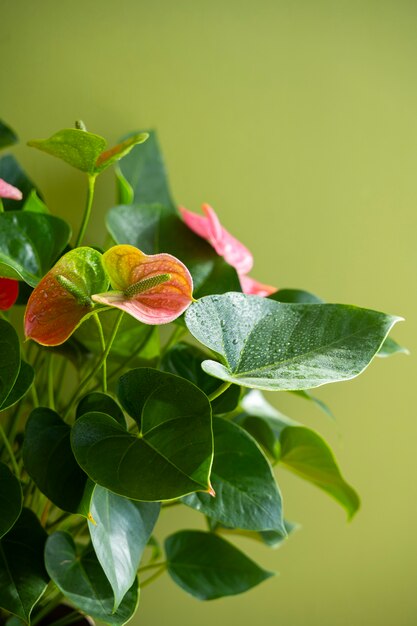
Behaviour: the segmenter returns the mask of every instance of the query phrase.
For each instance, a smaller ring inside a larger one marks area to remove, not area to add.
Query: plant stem
[[[147,565],[139,568],[138,571],[138,573],[142,573],[142,572],[161,567],[166,567],[166,562],[164,561],[165,562],[160,562],[152,564]]]
[[[158,578],[165,572],[166,568],[166,564],[162,564],[160,569],[151,576],[145,580],[146,581],[140,583],[140,585],[141,589],[155,581]]]
[[[50,600],[34,617],[31,621],[31,625],[34,626],[42,620],[46,616],[56,608],[60,603],[64,595],[60,592],[58,592],[58,595]]]
[[[96,312],[93,316],[95,322],[98,330],[101,347],[103,354],[105,351],[105,340],[102,325],[98,314]],[[102,368],[103,380],[102,384],[103,388],[103,392],[106,393],[107,391],[107,364],[106,360],[104,360]]]
[[[88,174],[88,188],[86,205],[84,213],[82,222],[78,236],[75,243],[75,247],[79,247],[82,241],[89,221],[94,195],[96,175]]]
[[[184,327],[177,325],[171,335],[169,339],[165,345],[162,349],[160,355],[160,362],[163,357],[182,337],[188,331]]]
[[[74,395],[73,399],[70,402],[64,412],[64,419],[67,417],[72,407],[80,396],[86,387],[100,369],[103,364],[106,360],[118,331],[121,321],[123,317],[123,311],[120,311],[113,328],[112,333],[108,342],[107,346],[96,365],[85,378],[81,382],[78,389],[78,393]]]
[[[19,467],[16,460],[13,450],[1,424],[0,425],[0,436],[3,441],[5,446],[7,450],[12,464],[17,478],[18,476],[19,478],[20,472]]]
[[[227,381],[226,381],[216,390],[209,395],[208,398],[211,402],[218,397],[223,393],[230,387],[232,383]]]
[[[54,389],[53,365],[53,355],[51,352],[48,356],[47,382],[48,396],[48,401],[49,407],[53,410],[55,410]]]

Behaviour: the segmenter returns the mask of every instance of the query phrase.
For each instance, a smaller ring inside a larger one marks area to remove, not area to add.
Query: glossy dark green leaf
[[[47,535],[35,515],[31,510],[24,508],[13,527],[0,541],[0,607],[12,613],[28,624],[30,620],[30,615],[33,607],[45,591],[49,580],[44,564],[44,548]]]
[[[48,573],[59,589],[72,603],[94,619],[117,626],[125,624],[135,613],[138,603],[138,584],[136,579],[117,610],[113,613],[114,603],[113,591],[102,569],[93,549],[88,550],[78,553],[72,537],[64,532],[55,532],[47,539],[45,551],[45,562]]]
[[[7,155],[0,158],[0,177],[19,189],[22,192],[23,196],[22,200],[18,201],[7,199],[2,200],[5,211],[14,210],[20,210],[31,192],[36,186],[12,155]]]
[[[75,460],[70,443],[70,427],[64,423],[57,413],[48,408],[41,407],[33,410],[29,417],[26,427],[23,449],[23,456],[25,468],[40,490],[55,504],[63,510],[75,513],[80,512],[80,508],[86,487],[87,477]]]
[[[6,124],[0,119],[0,149],[3,149],[17,143],[18,137],[14,130]]]
[[[191,494],[183,499],[184,503],[229,527],[258,531],[271,530],[286,535],[282,514],[282,503],[281,496],[269,463],[254,440],[240,427],[221,418],[215,418],[213,422],[214,444],[214,457],[211,475],[211,483],[216,494],[214,498],[207,494],[201,493]]]
[[[220,537],[212,533],[185,530],[176,533],[168,537],[165,542],[168,572],[172,578],[182,589],[201,600],[210,600],[226,596],[238,594],[248,590],[272,576],[274,574],[261,568],[236,548]]]
[[[101,172],[112,164],[124,158],[136,146],[145,142],[149,137],[148,133],[135,133],[111,148],[101,153],[96,161],[95,168],[96,174]]]
[[[208,395],[215,391],[219,385],[218,381],[204,372],[201,367],[201,363],[208,358],[207,354],[195,346],[185,343],[179,342],[166,353],[160,364],[160,369],[182,377],[192,382],[201,389]],[[233,411],[238,405],[241,393],[241,389],[236,385],[232,385],[222,394],[211,402],[213,414],[221,414]]]
[[[240,289],[240,284],[235,270],[219,257],[210,245],[192,232],[182,221],[175,209],[171,206],[141,204],[117,206],[110,210],[107,219],[107,227],[114,240],[119,244],[131,244],[147,254],[155,254],[161,252],[168,252],[181,260],[187,267],[191,273],[194,284],[194,297],[200,297],[209,293],[223,293],[227,291]]]
[[[410,353],[408,349],[398,344],[396,341],[389,337],[387,337],[381,347],[376,356],[383,357],[387,357],[391,356],[395,354],[403,353],[404,354],[409,355]]]
[[[121,196],[125,198],[130,197],[132,202],[147,204],[159,203],[167,207],[175,207],[172,199],[167,175],[156,133],[152,131],[147,131],[148,138],[144,145],[133,148],[130,152],[118,165],[116,173],[121,189]],[[142,133],[135,133],[128,136],[127,140],[137,135]],[[129,187],[132,192],[127,193]]]
[[[97,160],[100,155],[106,147],[106,141],[103,137],[78,129],[64,129],[44,140],[33,140],[27,143],[30,147],[34,147],[53,156],[61,159],[76,168],[91,175],[94,174]]]
[[[208,518],[210,530],[214,532],[233,536],[234,535],[241,536],[258,541],[272,548],[279,547],[288,537],[292,533],[299,528],[298,524],[284,520],[284,526],[285,532],[275,531],[271,530],[267,531],[252,531],[230,528],[216,522]]]
[[[11,391],[0,406],[0,412],[12,406],[24,397],[29,390],[34,380],[34,370],[29,364],[24,361],[21,361],[19,372]]]
[[[32,190],[26,199],[23,208],[24,211],[31,211],[37,213],[42,213],[49,214],[49,210],[43,201],[39,197],[35,189]]]
[[[151,360],[159,356],[159,339],[157,327],[144,324],[129,315],[124,315],[109,355],[108,361],[114,361],[120,364],[127,362],[130,367],[134,367],[144,364],[144,360]],[[75,332],[75,338],[93,354],[98,354],[102,350],[95,323],[93,319],[87,319]],[[119,310],[108,311],[100,317],[105,337],[109,337],[119,314]]]
[[[176,376],[148,368],[140,368],[131,371],[121,377],[118,395],[122,406],[136,421],[139,427],[139,435],[128,432],[112,418],[102,413],[88,413],[79,418],[73,426],[72,445],[77,461],[93,481],[122,496],[142,501],[156,501],[176,498],[194,491],[210,491],[209,477],[212,458],[211,408],[207,396],[189,382]]]
[[[11,211],[0,214],[0,276],[23,280],[34,288],[42,277],[51,267],[70,239],[71,233],[69,225],[59,218],[49,215],[27,211]]]
[[[368,365],[378,351],[391,328],[400,318],[374,311],[346,305],[324,304],[290,304],[275,302],[266,298],[235,293],[216,296],[208,296],[194,303],[188,308],[185,318],[188,329],[200,342],[218,354],[222,362],[208,360],[202,363],[203,370],[219,379],[249,387],[268,390],[293,390],[313,388],[328,383],[348,380],[360,374]]]
[[[19,374],[21,360],[20,359],[20,346],[19,339],[15,330],[11,324],[4,320],[0,319],[0,407],[6,402],[7,398],[11,392]]]
[[[18,479],[4,463],[0,463],[0,538],[10,530],[20,515],[22,507],[22,491],[20,483]]]
[[[117,609],[123,598],[134,582],[141,558],[147,543],[151,535],[160,511],[160,503],[148,502],[136,502],[117,495],[96,484],[91,501],[89,528],[90,534],[96,555],[110,583],[114,593],[114,608]]]
[[[100,392],[92,392],[85,395],[80,401],[76,410],[76,417],[77,419],[86,413],[93,412],[99,412],[104,413],[110,416],[123,426],[126,426],[126,421],[122,410],[117,402],[108,394]]]
[[[301,290],[295,289],[281,289],[267,297],[269,299],[284,303],[316,304],[325,302],[321,298],[309,292]]]
[[[250,432],[268,451],[274,459],[296,474],[323,490],[339,502],[350,518],[355,514],[361,504],[356,492],[343,478],[331,449],[318,433],[295,422],[277,411],[263,398],[261,393],[257,391],[251,391],[242,401],[243,414],[237,418],[238,422]]]

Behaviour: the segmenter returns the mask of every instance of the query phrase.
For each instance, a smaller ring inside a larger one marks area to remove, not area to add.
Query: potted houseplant
[[[243,533],[272,547],[281,544],[295,526],[284,519],[281,493],[272,470],[278,462],[331,495],[352,518],[359,506],[358,494],[345,480],[328,445],[319,434],[281,414],[266,401],[262,391],[292,392],[329,410],[310,393],[312,388],[358,376],[376,356],[385,356],[404,350],[387,335],[399,317],[352,306],[326,303],[306,291],[273,288],[249,276],[254,261],[248,249],[225,230],[211,206],[203,205],[203,216],[178,207],[172,198],[155,133],[133,133],[113,148],[78,121],[76,128],[59,131],[47,139],[28,142],[30,146],[63,160],[87,175],[87,202],[78,231],[73,234],[66,221],[50,213],[37,189],[10,154],[0,159],[0,348],[0,605],[4,622],[65,625],[89,618],[121,626],[136,613],[141,589],[166,571],[179,586],[199,599],[208,600],[244,592],[272,576],[233,545],[233,535]],[[118,202],[107,214],[108,241],[97,246],[86,245],[85,236],[92,215],[95,184],[100,173],[115,165]],[[186,529],[173,534],[160,546],[157,522],[161,509],[176,505],[191,507],[206,518],[208,531]],[[6,148],[18,139],[12,129],[0,122],[0,147]]]

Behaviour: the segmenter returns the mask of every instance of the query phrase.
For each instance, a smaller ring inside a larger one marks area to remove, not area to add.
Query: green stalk
[[[70,402],[64,412],[64,421],[69,413],[72,407],[90,382],[96,375],[106,360],[111,349],[113,343],[118,331],[121,321],[123,317],[123,311],[120,311],[113,328],[113,330],[109,340],[107,346],[96,365],[90,372],[81,382],[78,389],[78,393],[74,395],[73,399]]]
[[[98,314],[96,312],[93,316],[95,322],[98,330],[101,347],[103,354],[105,351],[105,340],[102,325]],[[102,384],[103,388],[103,392],[106,393],[107,391],[107,361],[105,360],[102,367],[103,380]]]
[[[224,382],[220,387],[209,395],[208,398],[211,402],[218,397],[223,393],[230,387],[232,383],[230,382]]]
[[[48,401],[49,407],[53,410],[55,410],[54,387],[53,366],[53,355],[52,353],[48,355],[47,378]]]
[[[87,226],[90,218],[94,195],[95,188],[96,174],[94,175],[88,174],[88,187],[86,205],[80,230],[77,238],[74,247],[79,247],[84,237]]]
[[[16,477],[19,477],[20,473],[19,467],[16,460],[13,450],[1,424],[0,425],[0,436],[3,441],[3,442],[8,453],[16,475]]]
[[[155,581],[158,578],[165,572],[166,568],[166,564],[163,564],[160,569],[151,576],[145,580],[146,581],[140,583],[140,585],[141,589]]]

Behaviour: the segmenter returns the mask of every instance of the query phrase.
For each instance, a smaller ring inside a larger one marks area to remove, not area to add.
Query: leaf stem
[[[158,578],[166,571],[166,563],[164,563],[164,565],[163,563],[158,571],[157,571],[143,582],[140,583],[140,585],[141,589],[155,581]]]
[[[94,174],[95,175],[88,174],[88,185],[87,198],[86,205],[80,230],[77,238],[74,247],[78,247],[81,243],[85,234],[86,229],[90,218],[93,201],[94,195],[96,176],[98,175]]]
[[[211,403],[214,400],[222,394],[230,387],[232,383],[227,381],[226,381],[217,389],[209,395],[207,396]]]
[[[1,424],[0,422],[0,436],[6,448],[14,470],[17,478],[19,477],[20,473],[19,467],[16,460],[13,450]]]
[[[142,573],[142,572],[161,567],[166,567],[166,561],[162,561],[164,562],[160,562],[151,564],[141,567],[138,569],[138,573]]]
[[[73,395],[75,396],[72,399],[69,403],[64,412],[64,418],[65,420],[72,407],[80,396],[81,394],[89,383],[94,377],[100,369],[103,364],[106,360],[118,331],[121,322],[123,317],[124,312],[120,311],[113,328],[112,333],[109,339],[107,346],[96,365],[90,372],[81,382],[78,389],[78,393]]]
[[[55,410],[54,389],[53,365],[53,355],[51,352],[48,356],[47,377],[48,401],[49,407],[53,410]]]
[[[104,335],[102,325],[98,314],[94,313],[93,317],[96,324],[98,330],[101,347],[103,354],[105,351],[105,347],[106,347]],[[105,359],[103,363],[102,369],[103,379],[102,384],[104,394],[107,392],[107,360]]]

